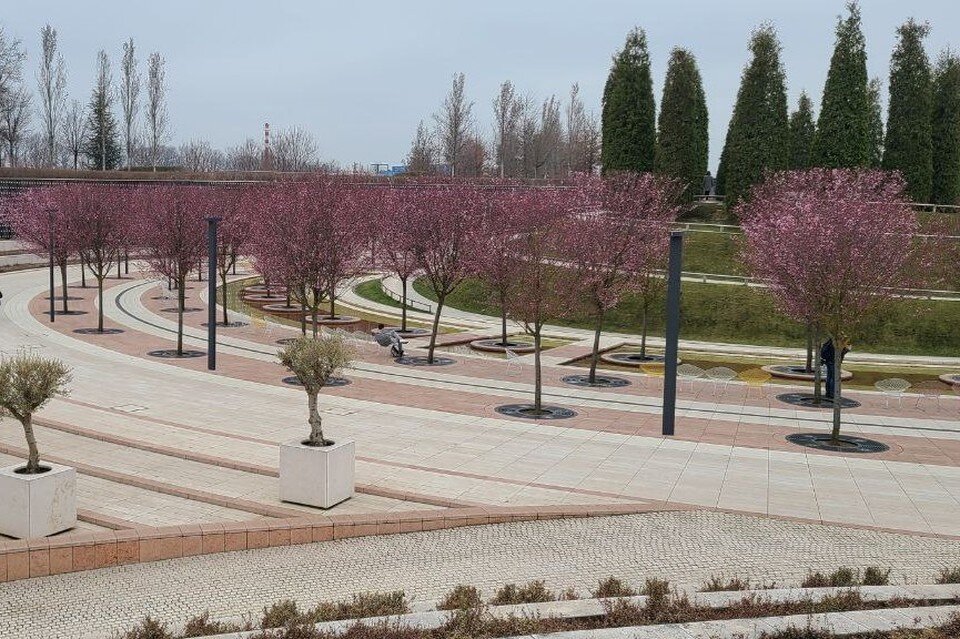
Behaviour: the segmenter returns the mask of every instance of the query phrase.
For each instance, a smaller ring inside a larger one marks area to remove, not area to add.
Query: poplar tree
[[[929,25],[911,19],[898,28],[898,42],[893,52],[890,66],[889,107],[882,167],[887,170],[899,170],[907,183],[907,192],[915,202],[928,202],[930,198],[932,177],[932,136],[931,132],[932,92],[930,63],[923,46],[923,41],[930,31]]]
[[[881,168],[884,150],[884,139],[885,135],[881,99],[881,89],[882,83],[879,78],[872,78],[868,84],[868,92],[870,107],[869,134],[869,161],[868,166],[872,168]]]
[[[957,204],[960,199],[960,57],[950,51],[946,51],[939,57],[934,78],[932,120],[932,163],[933,167],[932,186],[932,202],[939,204]]]
[[[601,161],[604,172],[623,170],[642,172],[653,170],[656,138],[656,113],[646,33],[638,28],[630,32],[620,53],[614,57],[612,66],[605,85],[603,97],[601,133]]]
[[[685,186],[685,199],[690,200],[698,192],[708,165],[708,114],[701,76],[695,58],[691,52],[681,48],[675,48],[672,52],[666,75],[659,117],[659,128],[655,159],[656,171],[677,179]]]
[[[871,161],[871,110],[866,63],[865,39],[862,30],[860,7],[855,1],[847,4],[848,14],[847,18],[839,17],[836,29],[836,41],[823,93],[814,146],[814,165],[833,168],[870,166]]]
[[[816,131],[813,114],[813,107],[812,102],[806,92],[802,92],[799,99],[797,110],[791,114],[789,125],[790,138],[789,157],[789,168],[794,169],[806,169],[812,165],[812,148]]]
[[[762,180],[765,172],[786,169],[789,163],[789,130],[784,70],[780,58],[780,46],[776,32],[771,25],[763,25],[753,33],[750,44],[753,58],[744,71],[730,124],[718,174],[722,176],[722,188],[728,204],[732,205],[745,196],[752,185]]]

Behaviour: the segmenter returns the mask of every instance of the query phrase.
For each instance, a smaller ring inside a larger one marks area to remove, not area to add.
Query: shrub
[[[596,598],[623,597],[634,596],[638,593],[625,582],[615,577],[611,576],[599,581],[596,589],[591,592],[592,597]]]
[[[464,610],[479,607],[483,604],[480,593],[475,587],[461,584],[456,586],[450,591],[445,594],[438,604],[437,610]]]
[[[260,624],[262,629],[280,628],[295,624],[303,623],[305,620],[299,611],[296,602],[289,600],[283,600],[273,604],[268,608],[264,608]]]
[[[147,616],[142,622],[122,635],[122,639],[174,639],[172,634],[167,630],[167,626],[149,616]]]
[[[873,586],[888,585],[891,572],[891,569],[883,569],[871,566],[866,568],[861,581],[862,585],[869,586]]]
[[[700,592],[740,591],[750,589],[750,585],[748,581],[744,581],[736,577],[727,579],[719,576],[712,576],[700,586]]]
[[[859,581],[857,573],[850,568],[846,567],[841,567],[829,575],[825,575],[820,572],[809,573],[801,583],[801,587],[807,588],[820,587],[850,587],[858,585]]]
[[[242,630],[251,630],[249,623],[246,628],[236,624],[231,624],[210,620],[210,614],[208,610],[202,614],[189,619],[186,624],[182,636],[186,638],[201,637],[232,632],[238,632]]]
[[[545,587],[545,581],[539,580],[529,582],[523,586],[519,587],[515,584],[507,584],[498,589],[489,603],[492,605],[511,605],[529,603],[536,603],[550,601],[555,601],[557,598],[555,594]]]
[[[956,567],[952,568],[942,568],[937,578],[937,584],[947,584],[960,583],[960,567]]]

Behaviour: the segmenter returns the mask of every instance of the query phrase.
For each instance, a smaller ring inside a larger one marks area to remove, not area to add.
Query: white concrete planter
[[[38,474],[21,474],[14,471],[25,466],[25,461],[12,466],[0,468],[0,533],[22,539],[48,536],[74,527],[77,521],[76,504],[76,472],[74,468],[46,462],[41,462],[49,471]]]
[[[300,440],[280,445],[280,499],[285,501],[323,508],[329,508],[351,497],[354,492],[355,458],[355,443],[351,440],[338,441],[330,446],[318,447],[306,446]]]

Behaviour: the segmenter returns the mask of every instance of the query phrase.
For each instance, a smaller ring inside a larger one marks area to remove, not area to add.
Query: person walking
[[[826,390],[825,397],[831,401],[834,399],[836,376],[838,373],[835,360],[836,350],[832,337],[822,345],[820,353],[821,361],[826,367],[827,371],[826,382]],[[840,353],[840,360],[841,366],[845,356],[850,350],[849,346],[844,344]]]

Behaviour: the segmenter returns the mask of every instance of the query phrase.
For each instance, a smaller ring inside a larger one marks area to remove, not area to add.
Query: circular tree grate
[[[96,328],[89,327],[76,329],[73,332],[77,334],[88,335],[111,335],[123,333],[124,329],[114,328],[106,328],[101,331]]]
[[[508,349],[518,354],[531,353],[535,351],[535,346],[531,343],[508,340],[505,345],[499,338],[487,339],[470,341],[469,346],[475,350],[491,352],[503,352]]]
[[[215,325],[219,328],[237,328],[241,327],[248,326],[248,322],[238,321],[232,321],[226,324],[218,321]],[[208,327],[209,323],[204,321],[201,325],[203,327]]]
[[[832,409],[834,406],[834,401],[825,397],[821,397],[821,403],[817,403],[815,397],[812,393],[795,392],[777,395],[777,399],[785,403],[797,406],[812,408],[825,408]],[[841,409],[848,409],[860,407],[862,403],[845,397],[841,397]]]
[[[662,363],[666,360],[663,356],[659,355],[646,354],[641,356],[639,352],[616,352],[612,353],[602,353],[600,357],[602,361],[614,364],[636,366],[647,363]],[[682,361],[678,357],[678,364]]]
[[[345,386],[351,383],[347,378],[339,377],[331,377],[324,386],[327,387],[338,387]],[[289,385],[302,386],[302,384],[297,376],[289,376],[282,379],[282,382]]]
[[[197,307],[185,307],[183,310],[184,313],[188,313],[197,312],[205,309]],[[169,313],[177,313],[179,310],[175,307],[162,308],[160,312]]]
[[[455,360],[449,357],[435,356],[433,363],[428,363],[428,356],[414,356],[404,355],[403,357],[395,358],[395,362],[403,365],[416,366],[444,366],[454,364]]]
[[[613,388],[622,387],[630,385],[629,381],[623,378],[601,375],[597,375],[593,383],[590,382],[589,375],[571,375],[561,378],[563,382],[571,385],[596,388]]]
[[[71,309],[67,311],[59,310],[59,309],[54,312],[55,316],[72,316],[83,315],[87,314],[87,311]],[[42,314],[49,315],[49,309]]]
[[[878,453],[890,450],[888,445],[873,440],[851,436],[841,436],[835,442],[830,434],[820,433],[797,433],[786,436],[786,439],[792,443],[802,446],[816,449],[837,452],[862,453]]]
[[[509,404],[496,407],[496,412],[507,416],[529,419],[535,419],[550,420],[571,418],[578,414],[574,411],[567,408],[556,406],[542,406],[540,411],[536,412],[533,405],[529,404]]]
[[[206,353],[202,351],[192,350],[185,350],[179,354],[176,349],[163,349],[148,352],[148,355],[159,358],[175,359],[186,358],[194,358],[206,356]]]

